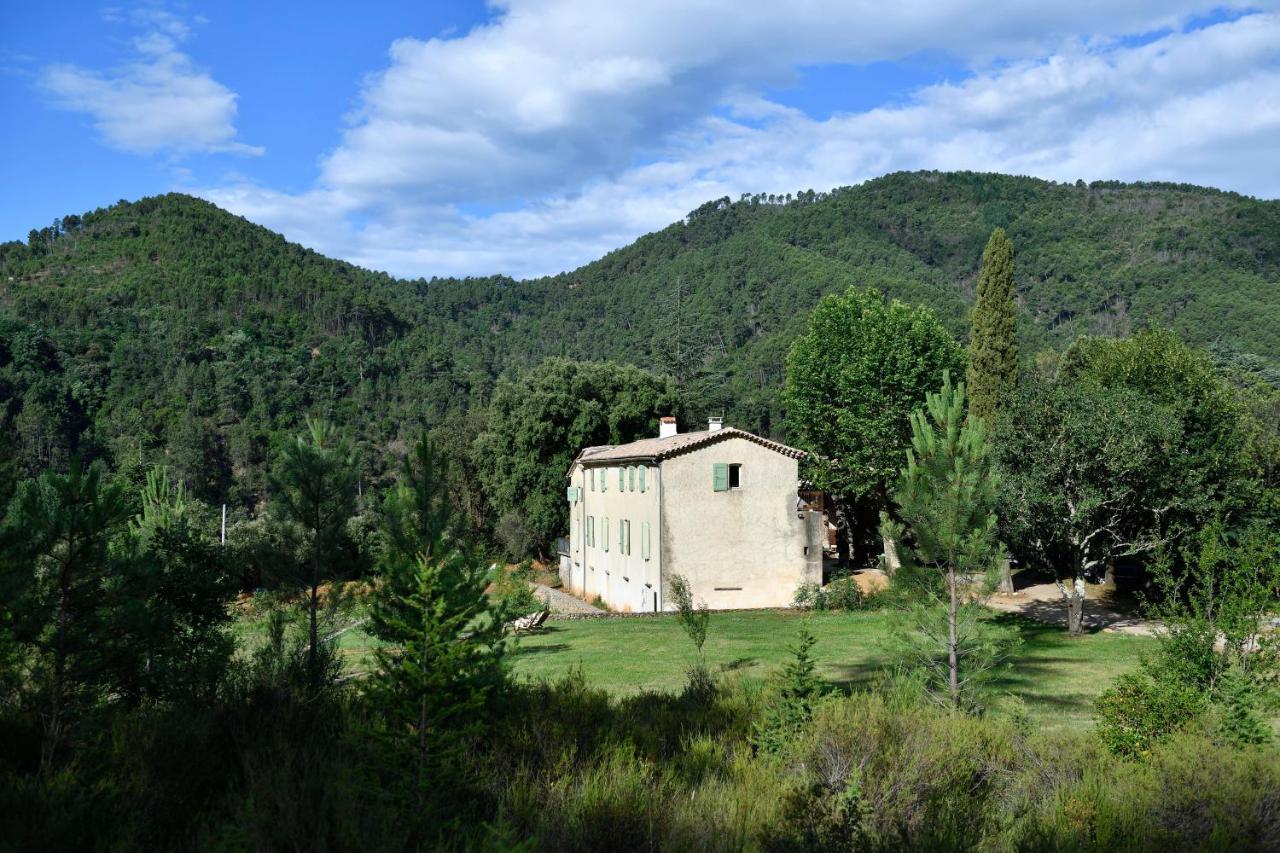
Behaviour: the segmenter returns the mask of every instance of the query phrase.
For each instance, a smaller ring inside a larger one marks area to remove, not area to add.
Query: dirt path
[[[580,599],[559,590],[551,588],[541,584],[531,583],[534,595],[548,607],[552,614],[575,613],[600,613],[604,611]]]
[[[1005,612],[1018,613],[1049,624],[1066,625],[1066,608],[1056,584],[1046,583],[1024,587],[1009,595],[995,593],[986,602],[990,608]],[[1118,607],[1098,596],[1102,587],[1091,587],[1087,590],[1084,608],[1084,626],[1086,630],[1096,629],[1119,633],[1147,636],[1152,636],[1160,625],[1157,621],[1144,619],[1128,608]]]

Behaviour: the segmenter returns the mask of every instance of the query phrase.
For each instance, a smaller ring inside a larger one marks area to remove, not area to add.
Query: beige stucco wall
[[[644,493],[639,490],[638,470],[634,489],[619,489],[618,470],[628,465],[595,466],[587,468],[578,463],[571,474],[570,485],[581,489],[582,501],[570,505],[570,570],[566,585],[571,592],[589,600],[599,596],[613,610],[635,612],[651,611],[662,598],[660,571],[661,550],[659,489],[661,476],[657,466],[647,465]],[[625,554],[619,545],[619,523],[623,521],[630,521],[630,554]],[[642,539],[645,521],[650,527],[649,560],[643,557]],[[595,546],[587,545],[588,519],[594,522]],[[597,471],[605,469],[607,488],[600,490]],[[607,533],[602,528],[606,517],[609,523]]]
[[[805,517],[797,511],[798,461],[743,438],[732,438],[662,461],[662,535],[664,580],[677,572],[688,580],[696,597],[712,609],[790,606],[797,587],[811,577],[815,563],[805,552],[808,539]],[[713,487],[713,463],[741,464],[742,484],[740,488],[717,493]],[[816,563],[819,580],[821,572],[820,552]],[[664,609],[671,609],[671,603],[664,597]]]

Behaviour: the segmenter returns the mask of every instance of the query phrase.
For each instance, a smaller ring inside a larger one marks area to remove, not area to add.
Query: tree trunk
[[[309,641],[308,662],[311,687],[313,694],[319,694],[321,680],[319,671],[317,614],[318,608],[318,577],[313,563],[313,572],[308,605],[309,609]]]
[[[1083,635],[1083,628],[1085,593],[1085,583],[1082,573],[1077,573],[1072,580],[1072,586],[1070,590],[1059,580],[1058,585],[1067,607],[1067,623],[1069,635],[1074,638]]]
[[[1001,569],[1001,578],[999,586],[999,591],[1003,594],[1013,594],[1015,591],[1012,578],[1011,567],[1011,559],[1006,555],[1001,558],[1000,571]]]
[[[886,573],[891,577],[901,567],[901,563],[897,549],[897,544],[892,537],[885,536],[882,532],[883,558],[883,562]]]
[[[1106,560],[1105,565],[1103,584],[1104,588],[1108,590],[1113,590],[1116,588],[1115,573],[1116,566],[1114,556],[1108,556]]]
[[[958,711],[961,706],[958,674],[957,635],[957,582],[954,564],[948,567],[947,577],[949,592],[948,615],[948,639],[949,685],[952,708]]]
[[[851,515],[848,506],[842,502],[836,505],[836,531],[837,565],[841,571],[847,571],[850,563],[850,541]]]
[[[48,775],[53,769],[62,734],[63,697],[66,663],[66,634],[69,612],[70,565],[64,564],[60,573],[60,589],[55,618],[54,663],[53,680],[50,691],[50,712],[45,724],[45,735],[41,751],[41,773]]]

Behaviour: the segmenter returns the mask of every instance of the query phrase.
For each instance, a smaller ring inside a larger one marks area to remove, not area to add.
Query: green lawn
[[[519,638],[512,665],[517,679],[554,678],[580,666],[589,683],[618,694],[647,690],[679,690],[694,649],[673,615],[654,617],[547,622],[543,632]],[[835,684],[864,687],[887,663],[888,614],[882,612],[818,613],[767,610],[712,614],[705,651],[712,668],[750,678],[766,678],[788,658],[800,624],[806,620],[818,642],[814,649],[819,674]],[[1023,641],[1010,667],[996,685],[1001,694],[1021,696],[1035,720],[1047,728],[1091,721],[1093,700],[1118,674],[1134,669],[1142,652],[1155,646],[1152,638],[1100,632],[1071,641],[1063,628],[1003,614],[995,619],[1018,630]],[[349,673],[357,676],[368,670],[376,641],[358,626],[343,633],[338,643]],[[265,621],[260,617],[238,619],[233,629],[246,652],[265,639]],[[347,615],[347,625],[365,614],[358,612]]]
[[[513,667],[518,678],[554,677],[580,665],[588,682],[616,693],[680,689],[694,649],[673,616],[647,618],[550,621],[543,633],[521,638]],[[787,658],[801,622],[807,619],[818,642],[814,649],[820,675],[835,683],[863,686],[886,664],[887,615],[878,612],[818,613],[758,611],[712,614],[705,651],[710,665],[750,677],[767,677]],[[1000,616],[998,620],[1016,628],[1024,640],[1010,668],[997,685],[1002,692],[1022,697],[1036,721],[1051,728],[1091,720],[1093,699],[1119,674],[1135,667],[1142,652],[1153,647],[1154,639],[1101,632],[1069,640],[1064,629],[1013,616]]]

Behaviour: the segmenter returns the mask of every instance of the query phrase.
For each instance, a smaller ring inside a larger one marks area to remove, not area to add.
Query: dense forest
[[[820,297],[858,284],[930,309],[963,342],[983,245],[994,227],[1004,227],[1017,247],[1016,282],[1022,359],[1032,363],[1046,348],[1062,349],[1079,334],[1123,335],[1154,322],[1277,384],[1280,367],[1280,204],[1182,184],[1056,183],[990,174],[929,172],[893,175],[833,192],[711,200],[681,221],[570,273],[523,282],[502,277],[403,281],[324,257],[198,199],[175,193],[68,217],[0,248],[0,441],[10,465],[0,476],[0,500],[6,500],[16,479],[66,465],[72,456],[99,458],[136,475],[156,463],[167,464],[195,498],[250,513],[264,491],[273,445],[313,414],[352,430],[368,484],[384,479],[387,455],[423,430],[461,423],[474,432],[476,410],[490,400],[500,377],[551,356],[630,363],[677,379],[690,418],[722,413],[733,424],[784,439],[788,435],[780,396],[786,352]]]

